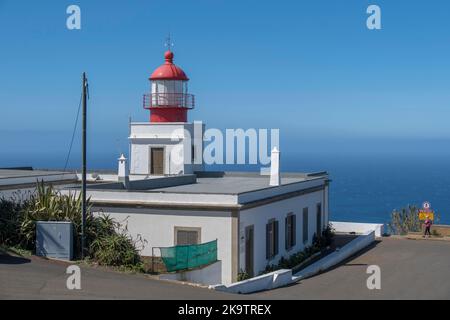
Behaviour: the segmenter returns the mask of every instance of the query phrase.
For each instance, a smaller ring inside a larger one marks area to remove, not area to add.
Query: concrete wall
[[[338,251],[336,251],[307,267],[294,275],[292,280],[295,282],[315,275],[328,269],[338,264],[354,255],[371,244],[375,241],[375,230],[366,234],[360,236],[353,240]]]
[[[312,244],[313,237],[316,232],[316,207],[318,203],[322,203],[324,198],[323,191],[320,191],[295,197],[246,210],[240,211],[239,239],[240,240],[239,249],[239,270],[245,270],[245,231],[246,227],[254,225],[254,275],[260,274],[268,264],[277,264],[282,256],[287,257],[304,249],[305,246]],[[266,260],[266,224],[273,218],[277,219],[279,223],[279,253],[271,260]],[[296,215],[296,245],[287,252],[285,248],[285,217],[291,213]],[[303,241],[303,208],[309,207],[308,214],[308,240],[305,244]],[[327,208],[322,204],[322,227],[327,226]]]
[[[375,231],[375,236],[378,237],[382,237],[384,233],[384,225],[382,224],[357,223],[345,222],[341,222],[331,221],[332,225],[336,232],[343,233],[351,233],[353,232],[357,234],[366,234],[369,232]]]
[[[439,233],[439,235],[449,237],[450,235],[450,225],[439,225],[435,224],[437,225],[432,225],[431,230]]]
[[[245,294],[273,289],[291,284],[306,278],[310,277],[327,270],[336,265],[349,258],[371,244],[375,241],[375,231],[360,236],[349,243],[339,250],[334,252],[309,266],[292,276],[292,269],[280,270],[229,285],[215,285],[209,287],[212,289],[232,293],[238,293]]]
[[[193,270],[175,273],[165,274],[159,276],[159,279],[165,280],[169,280],[182,281],[204,285],[216,285],[217,283],[221,283],[222,277],[222,260],[215,263],[200,269]]]
[[[94,208],[97,213],[103,212],[120,222],[127,225],[128,231],[135,239],[139,234],[148,242],[140,255],[147,256],[152,256],[152,247],[171,247],[175,245],[175,227],[201,228],[201,244],[218,239],[218,258],[221,262],[221,283],[232,283],[232,256],[231,247],[232,225],[231,212],[211,211],[166,210],[150,209],[124,208],[109,208],[105,207],[101,212],[100,208]],[[160,256],[159,250],[155,250],[155,255]]]
[[[244,294],[252,293],[261,291],[273,289],[285,286],[292,282],[292,270],[288,269],[286,270],[278,270],[274,272],[266,274],[246,280],[229,285],[218,285],[210,286],[210,288],[219,291],[227,292],[231,293]]]

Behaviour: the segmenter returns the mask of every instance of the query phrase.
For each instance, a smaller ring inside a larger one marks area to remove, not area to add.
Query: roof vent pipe
[[[276,148],[278,147],[274,147],[271,153],[271,157],[270,178],[270,186],[279,186],[281,185],[280,172],[280,151]]]
[[[120,158],[118,160],[118,181],[122,183],[125,189],[128,189],[129,187],[129,174],[127,164],[127,158],[123,155],[125,154],[121,154]]]

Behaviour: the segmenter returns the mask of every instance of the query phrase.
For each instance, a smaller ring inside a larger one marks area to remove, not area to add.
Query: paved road
[[[142,275],[130,275],[90,268],[82,268],[82,291],[70,291],[66,289],[66,263],[46,261],[35,257],[28,259],[0,256],[0,299],[13,299],[17,298],[28,299],[199,299],[203,300],[212,299],[450,299],[450,242],[385,239],[371,249],[326,273],[285,288],[249,295],[232,295],[186,285],[158,281]],[[367,275],[366,271],[368,264],[381,266],[382,287],[381,291],[369,291],[366,286]]]
[[[69,291],[66,287],[66,281],[68,276],[65,272],[68,264],[61,262],[49,261],[34,257],[26,259],[0,255],[0,299],[184,299],[199,299],[203,300],[214,299],[226,299],[235,298],[235,296],[206,289],[169,282],[155,280],[143,275],[132,275],[88,267],[82,267],[82,290]]]
[[[312,278],[303,281],[296,285],[258,294],[258,297],[268,299],[450,299],[450,242],[434,241],[389,239],[385,238],[374,247],[330,271]],[[368,265],[378,265],[381,269],[381,290],[368,290],[366,283],[369,276],[366,272]]]

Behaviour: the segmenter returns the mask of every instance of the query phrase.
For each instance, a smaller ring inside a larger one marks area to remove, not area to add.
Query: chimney
[[[270,179],[270,186],[280,186],[281,182],[280,177],[280,151],[276,148],[278,147],[274,147],[271,153],[271,158]]]
[[[127,165],[127,158],[123,155],[125,154],[121,154],[120,158],[118,160],[118,181],[122,183],[127,190],[129,186],[129,175]]]

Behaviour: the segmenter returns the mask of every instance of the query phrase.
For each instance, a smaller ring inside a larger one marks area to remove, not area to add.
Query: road
[[[195,300],[228,299],[429,299],[450,299],[450,242],[402,240],[385,238],[373,247],[344,263],[325,273],[285,288],[248,295],[233,295],[187,285],[155,280],[143,275],[131,275],[89,267],[82,267],[82,291],[71,291],[66,288],[66,263],[49,261],[34,257],[28,258],[20,258],[8,256],[0,256],[0,299],[172,299]],[[368,265],[378,265],[381,269],[381,290],[368,290],[365,282],[369,276],[366,272]]]

